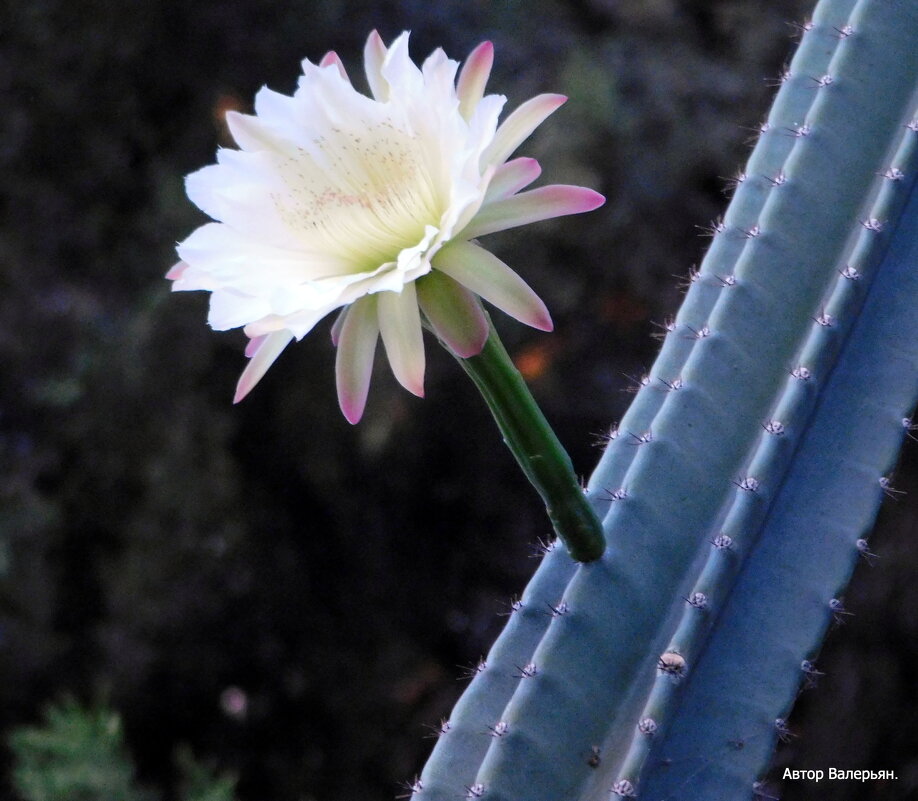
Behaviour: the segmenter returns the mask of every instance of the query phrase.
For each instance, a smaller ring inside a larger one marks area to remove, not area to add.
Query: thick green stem
[[[542,497],[555,530],[575,560],[585,562],[596,560],[602,555],[605,545],[601,524],[587,501],[573,470],[570,459],[541,412],[492,325],[484,348],[477,356],[457,359],[482,393],[509,447],[526,475]]]

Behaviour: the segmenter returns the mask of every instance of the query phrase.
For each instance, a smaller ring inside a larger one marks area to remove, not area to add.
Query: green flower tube
[[[570,459],[537,405],[522,377],[510,358],[494,328],[491,324],[489,335],[481,352],[474,356],[456,359],[482,393],[507,444],[525,474],[541,496],[556,532],[574,560],[588,562],[598,559],[604,551],[605,545],[601,524],[586,498],[577,479]]]

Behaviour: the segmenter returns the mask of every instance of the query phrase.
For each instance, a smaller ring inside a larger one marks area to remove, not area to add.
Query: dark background
[[[792,45],[792,20],[802,20],[812,4],[795,0],[359,1],[2,0],[0,8],[0,541],[5,573],[0,586],[0,725],[4,731],[37,719],[43,706],[68,692],[87,701],[106,700],[121,712],[142,779],[174,793],[171,756],[179,740],[239,774],[242,801],[374,801],[392,798],[419,769],[433,742],[424,735],[450,708],[462,685],[456,677],[488,649],[503,620],[498,614],[535,568],[531,544],[550,532],[537,498],[517,471],[469,383],[449,357],[430,343],[426,401],[401,391],[380,358],[365,419],[353,428],[338,413],[327,323],[287,352],[243,405],[230,406],[245,337],[206,328],[206,293],[171,295],[163,274],[175,260],[174,245],[205,219],[183,196],[183,175],[213,161],[217,143],[229,144],[221,116],[229,108],[247,110],[260,85],[292,92],[302,60],[336,48],[355,77],[365,35],[377,27],[386,41],[409,28],[416,60],[440,45],[456,59],[486,38],[497,46],[491,90],[509,95],[509,109],[540,91],[558,91],[572,98],[519,152],[541,159],[545,182],[579,183],[603,191],[609,202],[597,212],[489,238],[489,246],[519,270],[547,301],[557,328],[548,336],[499,318],[502,334],[582,475],[599,456],[590,443],[624,412],[630,379],[650,366],[657,346],[649,334],[679,303],[678,278],[701,258],[706,242],[698,231],[725,208],[724,179],[739,168]],[[900,798],[918,779],[913,739],[918,729],[918,576],[914,556],[918,446],[910,443],[895,483],[914,494],[887,504],[872,545],[881,558],[859,570],[845,603],[856,615],[829,638],[820,666],[828,675],[798,706],[790,725],[799,736],[780,750],[781,766],[896,769],[903,780],[876,797]],[[787,786],[785,799],[854,799],[864,788]]]

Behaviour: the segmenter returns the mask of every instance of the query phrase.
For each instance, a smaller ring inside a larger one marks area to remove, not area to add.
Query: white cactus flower
[[[177,247],[180,260],[167,275],[176,290],[211,291],[209,324],[218,331],[244,326],[250,360],[238,383],[235,402],[245,397],[292,339],[301,339],[329,312],[343,309],[331,332],[338,349],[336,368],[338,396],[343,413],[353,424],[363,414],[377,340],[381,336],[394,375],[407,390],[423,396],[424,357],[421,316],[460,358],[479,353],[489,333],[479,296],[522,322],[546,331],[553,327],[546,306],[514,271],[472,240],[482,235],[544,219],[591,210],[604,202],[602,196],[584,187],[554,185],[523,192],[541,173],[536,160],[508,157],[566,98],[542,94],[521,105],[498,126],[505,97],[483,93],[493,60],[493,47],[487,41],[471,53],[462,70],[438,48],[418,68],[409,58],[407,32],[386,47],[375,31],[364,48],[364,66],[373,97],[355,91],[337,54],[329,53],[317,65],[303,61],[303,75],[292,98],[264,88],[256,95],[254,116],[228,112],[226,121],[239,149],[219,149],[216,163],[187,176],[189,198],[215,221],[201,226]]]

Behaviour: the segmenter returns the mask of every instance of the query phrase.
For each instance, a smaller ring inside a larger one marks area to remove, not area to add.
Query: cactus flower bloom
[[[341,308],[331,334],[337,347],[336,376],[340,407],[349,422],[358,422],[364,410],[377,341],[380,336],[395,377],[409,391],[423,396],[424,358],[421,317],[460,358],[480,353],[490,330],[479,298],[539,330],[553,327],[545,305],[517,273],[473,240],[483,235],[540,220],[591,210],[603,202],[602,196],[584,187],[554,185],[523,192],[541,173],[536,160],[508,157],[566,98],[548,93],[525,102],[498,125],[505,97],[483,94],[493,59],[493,47],[487,42],[474,49],[462,69],[438,48],[418,68],[409,57],[407,32],[387,47],[375,31],[365,44],[364,63],[371,98],[354,89],[338,56],[331,51],[317,65],[305,60],[297,90],[291,97],[264,88],[256,95],[254,116],[229,111],[226,121],[239,149],[219,149],[216,163],[187,176],[187,196],[215,221],[195,230],[177,249],[180,260],[167,275],[176,290],[210,290],[209,324],[218,331],[244,326],[250,360],[239,381],[235,402],[245,397],[292,339],[301,339],[326,315]]]

